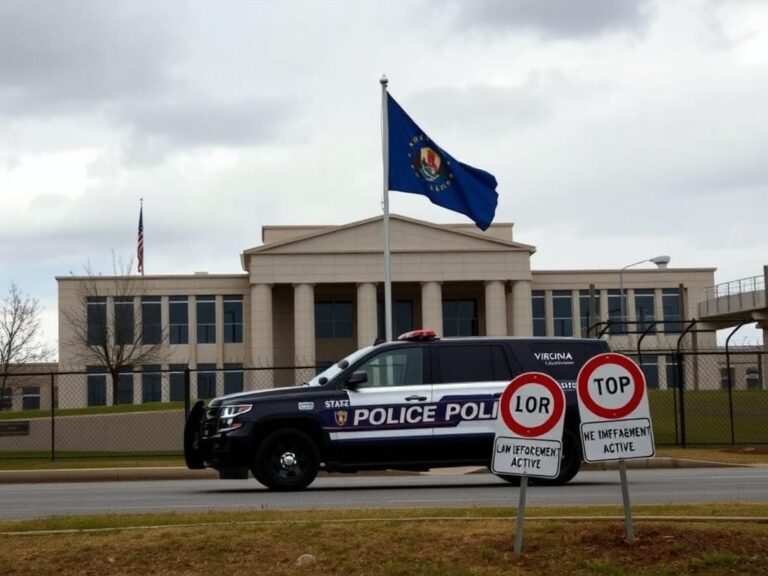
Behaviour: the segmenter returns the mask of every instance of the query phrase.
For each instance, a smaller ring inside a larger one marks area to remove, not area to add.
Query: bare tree
[[[135,302],[147,293],[143,277],[131,275],[132,261],[125,263],[113,260],[114,275],[110,276],[93,275],[90,265],[85,266],[86,276],[82,277],[77,293],[78,305],[73,308],[62,310],[62,317],[69,325],[71,337],[67,343],[72,348],[74,357],[79,364],[102,366],[110,374],[113,404],[118,404],[118,385],[121,374],[131,371],[135,366],[165,363],[169,354],[167,329],[163,328],[159,317],[153,322],[151,318],[142,318],[142,313],[136,313]]]
[[[54,354],[53,348],[42,340],[41,314],[43,309],[38,300],[23,294],[16,284],[12,282],[7,296],[0,302],[0,410],[5,406],[3,400],[13,391],[11,376],[16,372],[23,370],[23,365],[38,362],[50,361]]]

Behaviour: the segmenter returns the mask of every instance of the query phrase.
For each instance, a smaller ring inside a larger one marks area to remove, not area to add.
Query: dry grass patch
[[[492,509],[455,512],[430,510],[266,513],[174,516],[161,527],[61,534],[33,533],[0,536],[0,572],[4,575],[171,575],[266,574],[279,576],[303,574],[389,576],[537,575],[541,574],[675,576],[683,574],[768,574],[768,523],[728,521],[657,521],[635,517],[636,542],[625,543],[623,521],[575,521],[535,519],[536,515],[574,514],[575,509],[535,509],[526,521],[523,557],[513,556],[514,510]],[[310,554],[316,562],[297,567],[299,556]],[[605,515],[605,510],[584,509],[580,515]],[[30,528],[30,523],[6,523],[3,528]],[[689,513],[704,516],[694,507],[689,507]],[[200,525],[200,521],[221,522],[216,525]],[[186,526],[166,525],[197,521]],[[128,517],[135,521],[151,518]]]

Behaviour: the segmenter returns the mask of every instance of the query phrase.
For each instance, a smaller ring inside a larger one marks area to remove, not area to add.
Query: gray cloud
[[[0,104],[5,114],[24,115],[59,114],[90,109],[95,103],[160,92],[171,82],[170,70],[178,49],[183,29],[184,13],[179,3],[133,2],[107,2],[91,0],[63,0],[55,2],[32,0],[7,0],[0,3]]]
[[[451,0],[456,10],[456,27],[496,31],[518,30],[530,31],[548,38],[583,38],[612,32],[629,31],[637,32],[643,30],[648,23],[651,14],[649,0],[522,0]]]
[[[0,3],[0,115],[17,122],[47,117],[98,118],[127,132],[126,157],[136,163],[156,163],[173,149],[208,145],[243,146],[274,140],[290,114],[290,108],[278,100],[253,96],[247,87],[223,87],[226,96],[212,96],[210,89],[187,60],[204,16],[196,12],[196,6],[183,1],[168,3],[143,1],[62,0],[55,2],[32,0],[10,0]]]
[[[171,149],[213,145],[237,147],[265,144],[279,139],[293,111],[291,104],[271,99],[250,97],[229,101],[203,99],[193,98],[156,101],[143,101],[124,104],[114,110],[112,115],[115,122],[127,128],[130,133],[130,143],[128,147],[129,160],[140,163],[156,161]]]

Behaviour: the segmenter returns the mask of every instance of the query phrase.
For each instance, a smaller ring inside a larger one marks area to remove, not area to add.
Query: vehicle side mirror
[[[350,376],[346,382],[346,387],[354,390],[360,385],[366,383],[368,380],[367,371],[356,371]]]

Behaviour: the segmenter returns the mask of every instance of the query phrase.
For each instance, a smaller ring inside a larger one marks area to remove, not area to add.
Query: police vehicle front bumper
[[[244,459],[251,453],[250,446],[250,440],[253,423],[243,422],[237,429],[223,432],[219,431],[218,408],[214,407],[206,409],[202,401],[198,401],[190,412],[185,425],[184,442],[184,450],[185,460],[188,468],[193,469],[213,468],[218,470],[234,468],[247,468],[250,463]]]

